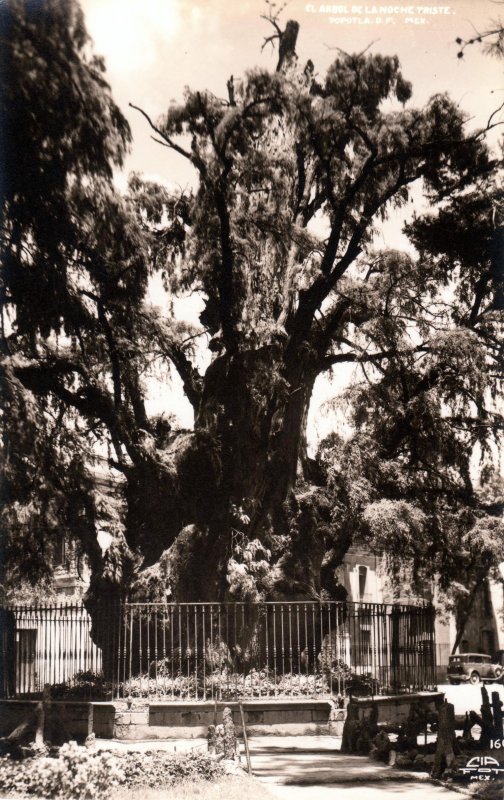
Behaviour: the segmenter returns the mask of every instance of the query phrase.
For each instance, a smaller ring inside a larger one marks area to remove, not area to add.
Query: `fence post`
[[[0,611],[0,645],[1,649],[0,660],[0,688],[1,696],[5,698],[10,698],[15,696],[16,689],[15,682],[15,658],[16,644],[15,639],[16,623],[15,614],[13,610],[9,608],[2,608]]]
[[[92,702],[88,702],[87,728],[87,734],[86,738],[85,743],[87,747],[91,747],[94,743],[95,739],[94,732],[94,707]]]
[[[247,734],[246,730],[244,713],[242,704],[240,701],[239,705],[242,727],[242,732],[245,748],[247,764],[248,772],[250,776],[252,776],[252,772],[250,755]]]
[[[435,686],[437,682],[437,664],[435,638],[435,623],[436,611],[434,606],[431,602],[428,607],[429,619],[430,649],[431,653],[430,658],[430,669],[431,673],[430,678],[430,682],[431,686]]]
[[[44,686],[42,699],[37,703],[36,712],[36,720],[35,743],[36,749],[42,749],[45,747],[44,742],[44,733],[46,721],[46,715],[48,718],[48,713],[50,710],[50,688],[49,684],[45,684]]]
[[[400,607],[397,605],[393,605],[391,613],[391,679],[392,688],[395,693],[398,693],[400,689]]]

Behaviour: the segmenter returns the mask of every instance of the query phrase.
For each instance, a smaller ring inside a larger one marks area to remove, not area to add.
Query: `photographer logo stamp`
[[[504,766],[500,764],[494,757],[486,756],[475,756],[470,759],[465,766],[460,768],[460,772],[464,775],[468,777],[470,781],[488,781],[493,780],[504,775]]]

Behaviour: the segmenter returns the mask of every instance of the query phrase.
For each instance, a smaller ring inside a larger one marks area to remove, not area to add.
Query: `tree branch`
[[[203,378],[187,357],[181,347],[173,344],[167,346],[166,353],[176,368],[178,373],[182,379],[184,391],[196,414],[198,412],[201,400],[203,384]]]
[[[220,225],[221,269],[216,276],[219,298],[220,313],[223,337],[226,348],[230,354],[237,352],[237,339],[234,316],[235,301],[233,287],[234,255],[231,240],[231,227],[229,213],[224,192],[218,187],[214,192],[216,207]]]
[[[119,356],[115,343],[111,327],[107,318],[105,306],[103,300],[94,293],[87,290],[81,290],[80,293],[90,298],[96,303],[98,312],[98,318],[102,326],[109,351],[111,365],[112,379],[114,390],[114,402],[117,407],[121,405],[121,372]]]
[[[150,126],[161,138],[166,144],[169,147],[189,161],[198,169],[201,174],[206,174],[206,166],[202,160],[194,154],[185,150],[159,128],[153,122],[149,115],[144,110],[130,102],[129,106],[142,114]]]
[[[53,359],[49,362],[43,362],[21,366],[0,365],[0,377],[9,381],[9,372],[17,378],[25,388],[38,395],[44,396],[48,394],[52,394],[64,403],[80,412],[84,417],[94,420],[98,420],[106,426],[115,442],[122,442],[132,460],[137,460],[137,455],[131,435],[133,428],[127,419],[123,419],[118,415],[114,402],[107,392],[95,385],[90,385],[76,391],[69,390],[60,380],[63,375],[78,374],[85,378],[86,374],[82,367],[71,362],[67,359]],[[122,409],[121,416],[125,413]]]
[[[327,356],[321,359],[321,371],[324,371],[339,363],[361,363],[378,362],[393,355],[394,353],[392,350],[366,354],[364,351],[355,353],[341,353]]]

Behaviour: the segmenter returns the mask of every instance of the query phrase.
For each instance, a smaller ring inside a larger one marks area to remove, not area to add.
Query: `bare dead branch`
[[[194,154],[187,151],[175,142],[157,126],[154,123],[148,114],[144,110],[130,102],[129,106],[140,113],[147,121],[150,127],[164,140],[165,146],[169,147],[192,163],[202,174],[206,174],[206,167],[203,161]],[[163,142],[159,142],[158,143],[163,144]]]

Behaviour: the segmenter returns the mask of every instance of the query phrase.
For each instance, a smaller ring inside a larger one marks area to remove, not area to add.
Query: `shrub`
[[[150,671],[121,682],[118,688],[120,697],[143,698],[150,696],[182,699],[209,696],[231,701],[238,694],[244,698],[285,696],[310,698],[330,694],[330,690],[360,696],[379,693],[379,682],[369,674],[362,675],[353,672],[349,666],[341,660],[319,658],[319,672],[315,674],[295,673],[278,674],[268,666],[258,670],[253,668],[246,674],[227,669],[208,671],[203,675],[202,669],[196,674],[185,675],[176,670],[170,675],[170,669],[165,662],[152,662]],[[50,687],[53,699],[107,699],[113,696],[113,686],[92,673],[77,673],[71,683],[57,684]]]
[[[297,697],[312,698],[322,695],[329,695],[331,691],[361,696],[379,694],[380,684],[370,673],[360,674],[353,672],[349,666],[342,661],[332,663],[331,667],[316,674],[296,673],[277,674],[273,669],[266,667],[260,670],[252,669],[246,674],[225,670],[206,673],[204,680],[202,676],[176,674],[172,677],[158,673],[157,678],[145,674],[131,678],[120,685],[120,694],[124,697],[138,698],[150,696],[179,698],[216,697],[222,700],[232,700],[239,694],[242,698],[267,697]]]
[[[88,800],[109,794],[112,789],[122,786],[135,787],[162,787],[184,780],[212,780],[223,775],[223,767],[204,753],[174,754],[160,751],[113,753],[109,752],[96,752],[80,747],[72,742],[61,747],[56,757],[47,756],[31,758],[19,763],[7,758],[0,758],[0,792],[73,800]]]
[[[26,795],[35,794],[43,797],[58,798],[75,798],[75,800],[86,800],[106,791],[110,787],[120,785],[120,774],[116,767],[113,753],[90,753],[87,749],[79,748],[74,742],[62,746],[57,757],[38,757],[15,763],[6,758],[0,760],[0,790]]]
[[[90,671],[82,671],[76,673],[71,680],[57,684],[51,685],[51,695],[53,699],[87,699],[91,698],[97,700],[110,698],[112,695],[113,688],[111,683],[104,680],[102,676]]]
[[[122,784],[130,787],[139,786],[148,786],[152,787],[175,783],[184,780],[213,780],[223,775],[223,768],[221,764],[211,759],[206,752],[198,752],[194,751],[187,754],[168,753],[161,751],[148,751],[146,752],[132,752],[117,754],[117,761],[123,776]]]
[[[146,674],[132,678],[121,684],[120,692],[123,697],[143,697],[150,695],[183,698],[195,698],[204,694],[218,697],[223,700],[231,700],[238,694],[244,698],[284,696],[297,697],[312,697],[329,692],[329,685],[324,675],[289,674],[279,675],[267,667],[261,670],[252,669],[248,674],[232,672],[225,670],[206,674],[204,681],[201,676],[197,681],[195,675],[187,676],[177,674],[172,677],[158,675],[157,679],[150,677]]]

